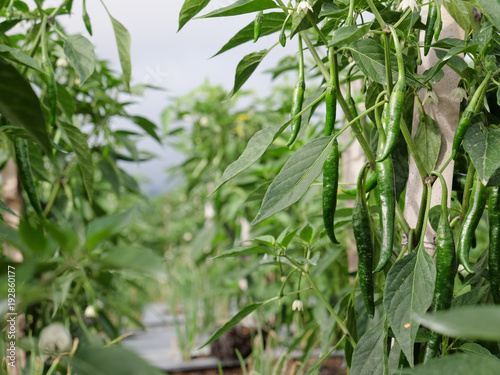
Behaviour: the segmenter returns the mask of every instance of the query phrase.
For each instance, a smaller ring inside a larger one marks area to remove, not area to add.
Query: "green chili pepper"
[[[384,160],[376,163],[377,181],[379,192],[379,201],[381,228],[381,242],[380,259],[374,272],[378,272],[384,269],[388,263],[392,255],[394,238],[395,226],[395,185],[393,161],[391,155]]]
[[[330,85],[327,89],[325,97],[326,107],[325,131],[325,136],[329,136],[333,133],[336,119],[336,108],[337,104],[336,95],[336,89]]]
[[[400,131],[400,124],[402,113],[402,108],[404,103],[406,87],[405,71],[402,50],[396,32],[392,26],[389,26],[393,37],[396,48],[396,53],[398,65],[398,79],[390,95],[388,107],[388,114],[387,127],[384,128],[386,135],[386,139],[383,145],[380,155],[377,155],[377,162],[381,161],[387,158],[394,148],[396,144]]]
[[[450,308],[453,295],[455,273],[456,269],[455,248],[452,230],[448,221],[447,192],[446,182],[441,174],[437,172],[430,173],[438,176],[441,182],[442,192],[441,213],[437,233],[436,256],[436,278],[433,301],[433,311],[445,310]],[[424,362],[436,356],[442,339],[441,335],[431,330],[424,356]]]
[[[365,190],[363,185],[364,177],[369,165],[367,162],[360,171],[357,184],[358,191],[352,213],[353,232],[356,244],[358,259],[358,275],[362,294],[368,315],[373,318],[375,309],[374,298],[373,251],[372,236],[370,224],[370,214],[365,199]]]
[[[254,44],[258,40],[261,34],[262,27],[264,19],[263,11],[259,11],[256,16],[255,20],[254,21]]]
[[[279,42],[284,48],[286,45],[286,40],[285,31],[286,25],[290,17],[290,14],[288,14],[284,22],[283,23],[279,36]]]
[[[335,139],[333,143],[331,151],[326,160],[323,167],[323,192],[322,196],[323,206],[323,219],[326,232],[331,241],[335,244],[339,244],[339,243],[334,234],[334,216],[336,208],[338,184],[339,160],[339,149],[337,140]]]
[[[474,94],[469,104],[462,114],[460,118],[459,123],[454,136],[451,155],[453,159],[455,159],[458,151],[465,135],[467,131],[472,119],[478,112],[478,108],[482,103],[488,84],[492,72],[488,72],[486,76]]]
[[[438,0],[434,0],[434,6],[436,7],[437,13],[434,30],[434,40],[437,41],[439,40],[440,33],[442,29],[442,20],[441,7]]]
[[[34,209],[37,214],[42,215],[42,211],[39,199],[37,194],[30,163],[29,156],[29,152],[27,140],[20,138],[16,138],[15,143],[15,152],[17,164],[19,171],[20,178],[22,185],[28,196],[30,202]]]
[[[294,92],[292,108],[291,114],[291,118],[295,117],[302,110],[302,106],[304,97],[305,86],[304,73],[304,64],[303,57],[302,40],[299,34],[299,76]],[[288,146],[292,145],[295,141],[297,137],[300,130],[301,120],[302,116],[298,116],[291,124],[291,129],[292,133],[287,145]]]
[[[374,189],[377,184],[377,177],[376,173],[373,173],[366,181],[365,185],[365,189],[366,193],[367,193]],[[341,191],[346,194],[352,196],[356,196],[357,194],[357,188],[348,189],[346,188],[340,187]]]
[[[487,190],[478,177],[475,178],[472,190],[469,207],[464,219],[459,236],[458,249],[457,251],[459,259],[461,263],[467,272],[474,274],[475,272],[469,262],[469,252],[473,236],[476,228],[480,220],[486,204]]]
[[[429,5],[428,14],[425,33],[424,42],[424,57],[428,54],[435,30],[435,26],[438,15],[438,8],[434,2],[431,2]]]
[[[489,274],[492,294],[495,304],[500,304],[500,228],[500,189],[497,185],[496,187],[489,187],[488,215],[489,221]]]

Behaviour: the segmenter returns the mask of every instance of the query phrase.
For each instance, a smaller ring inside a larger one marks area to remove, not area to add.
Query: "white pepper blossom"
[[[400,10],[406,10],[407,8],[411,8],[412,12],[413,11],[418,8],[418,6],[416,2],[416,0],[402,0],[398,8]]]
[[[308,10],[309,11],[313,12],[313,8],[311,6],[307,1],[303,0],[297,6],[297,13],[299,13],[302,11],[305,13],[303,14],[307,14]]]
[[[292,310],[295,311],[303,311],[303,303],[302,301],[297,299],[297,300],[294,301],[292,305]]]
[[[424,106],[429,103],[431,103],[437,105],[439,101],[437,96],[436,95],[433,91],[427,91],[423,100],[423,104]]]
[[[39,347],[41,352],[47,354],[56,355],[60,353],[66,352],[70,350],[72,345],[72,338],[68,330],[63,324],[59,322],[55,322],[50,324],[42,329],[39,339]]]
[[[461,102],[463,99],[467,99],[468,98],[467,93],[463,88],[459,87],[458,87],[454,89],[453,89],[450,94],[450,98],[455,99],[456,99]]]

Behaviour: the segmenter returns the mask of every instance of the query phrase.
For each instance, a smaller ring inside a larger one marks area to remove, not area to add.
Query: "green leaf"
[[[500,186],[500,128],[492,126],[486,127],[480,122],[476,122],[469,127],[465,136],[463,144],[464,148],[470,156],[473,163],[484,186]]]
[[[73,115],[75,112],[75,103],[74,99],[64,86],[58,83],[57,82],[56,88],[57,86],[57,95],[58,103],[69,121],[71,120]]]
[[[496,341],[500,341],[500,306],[483,306],[469,306],[430,314],[416,313],[415,318],[420,324],[437,332],[455,338],[477,340]]]
[[[351,371],[351,375],[379,375],[383,374],[384,360],[384,339],[386,335],[384,327],[385,323],[385,319],[382,318],[378,323],[364,334],[360,339],[354,349]]]
[[[178,31],[180,31],[183,26],[203,9],[207,6],[210,0],[185,0],[179,15],[179,22]]]
[[[0,210],[4,211],[8,213],[17,217],[18,215],[13,212],[1,199],[0,201]]]
[[[464,354],[461,353],[429,360],[427,363],[419,365],[412,369],[408,368],[403,368],[396,374],[407,375],[441,375],[445,374],[462,375],[478,374],[491,375],[500,373],[500,361],[493,357],[488,357],[469,354]]]
[[[478,3],[481,9],[481,13],[483,14],[494,24],[496,28],[500,30],[500,2],[496,1],[486,0],[475,0],[476,3]]]
[[[133,116],[132,118],[135,123],[144,130],[159,143],[161,144],[161,141],[159,137],[156,132],[157,126],[152,122],[146,118],[139,116]]]
[[[224,251],[218,255],[212,258],[212,259],[216,259],[230,257],[241,256],[246,255],[259,254],[270,253],[269,249],[267,247],[261,246],[246,246],[244,247],[238,247]]]
[[[145,360],[141,358],[134,352],[119,346],[103,347],[92,347],[80,345],[74,356],[69,358],[69,362],[74,372],[81,374],[106,375],[135,375],[139,374],[158,375],[165,373],[149,365]]]
[[[228,6],[217,9],[207,14],[198,18],[221,17],[232,16],[255,12],[279,7],[271,0],[239,0]]]
[[[213,194],[218,188],[241,172],[249,167],[258,160],[272,143],[274,141],[277,130],[274,128],[264,128],[255,133],[249,141],[244,151],[240,157],[226,168],[221,178],[214,189],[211,194]]]
[[[296,202],[309,188],[314,179],[321,173],[323,165],[330,151],[333,142],[332,137],[323,137],[315,139],[295,152],[287,162],[271,184],[265,195],[262,205],[257,215],[252,224],[255,224],[265,219]]]
[[[25,129],[28,133],[39,145],[42,150],[49,156],[52,152],[52,148],[45,121],[39,100],[31,86],[19,73],[13,66],[0,59],[0,114],[4,115],[11,124],[21,126]]]
[[[384,48],[378,43],[372,39],[361,39],[351,44],[346,48],[350,50],[353,58],[358,66],[366,76],[383,85],[386,85],[385,58]],[[406,80],[408,85],[416,87],[423,87],[413,76],[409,71],[406,71]],[[391,67],[393,80],[397,80],[397,71],[398,73],[397,62],[395,57],[392,53],[391,58]]]
[[[130,55],[131,43],[131,38],[129,33],[127,29],[118,21],[114,18],[108,13],[111,20],[115,36],[118,49],[119,57],[122,69],[124,82],[127,89],[130,89],[131,69],[131,59]]]
[[[34,178],[30,162],[28,143],[27,139],[16,138],[14,143],[15,145],[15,152],[17,165],[19,172],[21,182],[24,190],[28,196],[30,202],[33,208],[38,215],[42,215],[42,210],[36,187]]]
[[[441,146],[441,134],[437,125],[431,117],[426,114],[424,121],[420,121],[415,137],[415,143],[417,147],[418,153],[426,170],[431,171],[433,170],[437,162]]]
[[[369,31],[370,25],[368,24],[359,28],[356,26],[349,26],[341,27],[334,31],[332,39],[329,42],[328,46],[332,47],[343,46],[347,44],[351,43],[359,39],[365,35]]]
[[[340,8],[339,9],[338,5],[333,2],[326,2],[322,4],[322,6],[321,10],[319,14],[319,17],[332,17],[336,18],[340,16],[344,13],[348,13],[348,7]]]
[[[459,351],[460,350],[465,353],[469,353],[479,355],[492,356],[491,352],[489,350],[482,346],[476,343],[465,343],[459,347]]]
[[[476,305],[488,294],[490,289],[489,285],[485,285],[481,287],[460,295],[456,298],[452,300],[452,308],[458,308],[464,306]]]
[[[252,304],[245,307],[241,310],[230,320],[226,323],[213,334],[199,349],[204,347],[214,341],[228,331],[237,324],[243,319],[264,304],[266,302],[261,302],[259,303]]]
[[[214,55],[212,57],[216,56],[246,42],[250,41],[254,39],[254,21],[250,23],[242,29],[234,36]],[[271,13],[266,13],[263,22],[261,32],[261,36],[269,35],[280,30],[286,18],[285,13],[278,13],[275,12]]]
[[[64,44],[64,52],[78,73],[80,78],[80,86],[93,74],[96,62],[94,48],[91,42],[82,35],[74,35],[67,38]]]
[[[125,212],[113,215],[100,217],[90,222],[86,232],[87,248],[91,248],[95,246],[100,242],[114,235],[119,233],[128,226],[132,216],[132,210],[130,210]]]
[[[0,44],[0,53],[4,58],[31,68],[45,74],[43,70],[36,61],[31,57],[21,52],[19,49],[13,48],[3,44]]]
[[[477,28],[473,13],[472,12],[472,7],[466,2],[462,0],[455,0],[448,2],[443,2],[444,6],[448,12],[454,19],[461,28],[465,31],[465,35],[468,35],[472,29]],[[489,5],[492,2],[487,0]]]
[[[92,203],[94,178],[94,172],[92,156],[90,149],[87,142],[87,137],[78,128],[63,121],[60,121],[61,126],[76,156],[81,173],[84,186],[90,201]]]
[[[466,46],[452,47],[440,61],[430,69],[424,72],[423,76],[424,78],[424,82],[430,81],[442,68],[445,65],[453,58],[457,55],[463,53],[470,53],[474,54],[477,50],[479,44],[471,44],[473,45]]]
[[[106,250],[100,260],[103,263],[114,268],[136,271],[156,279],[164,279],[166,274],[166,266],[163,258],[147,249],[134,247],[113,247],[113,248]]]
[[[433,297],[435,278],[435,266],[432,259],[422,246],[418,249],[395,263],[389,271],[385,287],[383,301],[384,305],[390,325],[398,342],[406,356],[410,364],[413,365],[413,357],[414,343],[417,333],[419,325],[413,316],[416,314],[424,314],[430,306]]]
[[[232,90],[227,99],[231,98],[235,94],[236,94],[241,87],[248,79],[258,66],[270,50],[263,50],[258,52],[254,52],[245,56],[238,64],[236,70],[234,86]]]

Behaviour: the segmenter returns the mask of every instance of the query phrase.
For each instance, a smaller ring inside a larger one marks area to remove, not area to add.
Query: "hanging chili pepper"
[[[441,182],[442,191],[441,212],[437,233],[436,256],[436,278],[433,301],[433,311],[439,311],[449,309],[453,297],[454,281],[456,269],[455,248],[452,230],[448,220],[448,209],[447,204],[448,200],[447,187],[446,182],[441,174],[437,172],[432,172],[431,174],[438,176]],[[424,362],[436,356],[442,339],[441,335],[431,330],[424,356]]]
[[[263,11],[259,11],[256,16],[255,20],[254,21],[254,44],[258,40],[261,34],[262,27],[264,19]]]
[[[331,241],[335,244],[339,244],[339,243],[334,234],[334,216],[336,208],[338,184],[339,160],[339,149],[337,140],[335,139],[333,143],[331,151],[326,160],[323,167],[323,192],[322,196],[323,208],[323,219],[326,232]]]
[[[466,271],[474,275],[475,272],[469,262],[469,253],[475,230],[481,218],[486,204],[487,194],[487,189],[476,175],[471,194],[469,207],[464,219],[460,232],[457,252],[460,261]]]
[[[488,214],[489,224],[489,273],[492,296],[495,303],[500,305],[500,192],[500,188],[496,186],[489,188]]]
[[[386,138],[381,151],[377,157],[377,162],[385,160],[395,147],[400,131],[400,124],[402,113],[402,109],[405,97],[406,85],[405,71],[402,50],[395,29],[391,26],[389,26],[395,43],[398,68],[398,79],[390,95],[388,107],[388,116],[386,128],[384,128],[386,134]]]
[[[323,220],[326,232],[331,241],[335,244],[339,244],[334,233],[334,218],[337,200],[339,165],[339,148],[336,138],[333,143],[332,148],[323,166],[323,191],[322,195],[323,211]],[[331,74],[331,79],[329,87],[327,89],[325,98],[326,104],[325,132],[325,136],[329,136],[335,133],[336,109],[336,84],[334,74]],[[336,58],[332,46],[329,50],[329,59]]]
[[[438,15],[438,8],[434,2],[431,2],[429,5],[427,20],[425,33],[424,40],[424,57],[428,54],[432,40],[434,35],[435,27]]]
[[[370,224],[370,214],[365,199],[364,178],[370,164],[366,163],[362,168],[359,174],[357,185],[358,192],[353,209],[352,218],[353,228],[353,232],[356,244],[358,259],[358,276],[360,284],[360,288],[368,315],[373,318],[375,309],[374,298],[373,251],[372,234]]]
[[[478,109],[482,103],[488,84],[492,72],[488,72],[480,85],[477,89],[472,98],[469,104],[462,114],[460,118],[459,123],[454,136],[451,155],[453,159],[455,159],[458,151],[468,129],[472,119],[478,112]]]
[[[291,118],[295,117],[295,116],[301,112],[304,96],[305,89],[304,70],[304,64],[302,43],[302,39],[300,35],[298,36],[299,44],[299,77],[296,85],[294,91],[292,109],[291,114]],[[292,133],[287,145],[288,146],[292,145],[295,141],[299,133],[300,129],[302,116],[298,116],[291,124],[291,131]]]
[[[377,183],[379,191],[379,207],[381,227],[381,240],[380,259],[374,272],[378,272],[384,269],[388,263],[392,255],[393,249],[395,226],[395,185],[393,161],[391,155],[384,160],[376,163]]]

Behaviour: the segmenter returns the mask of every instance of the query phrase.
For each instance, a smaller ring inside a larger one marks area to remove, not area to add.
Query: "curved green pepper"
[[[437,233],[436,256],[436,280],[433,299],[433,311],[445,310],[450,308],[453,295],[455,273],[456,271],[456,263],[454,239],[452,230],[448,220],[447,193],[447,188],[446,183],[442,175],[436,172],[430,173],[438,176],[441,182],[442,192],[441,213]],[[436,356],[442,339],[441,335],[431,330],[429,339],[424,356],[424,362]]]
[[[323,208],[323,219],[326,232],[332,243],[339,244],[339,243],[334,234],[334,216],[336,208],[338,184],[339,160],[339,147],[336,138],[333,143],[331,151],[326,160],[323,167],[323,192],[322,196]]]
[[[459,123],[454,136],[452,147],[452,151],[451,155],[453,159],[455,159],[458,151],[468,129],[472,119],[478,112],[478,108],[481,104],[485,94],[491,74],[491,72],[487,72],[486,76],[474,94],[469,104],[462,114],[460,118]]]
[[[365,190],[363,184],[364,177],[369,165],[367,162],[360,171],[357,184],[358,191],[352,213],[353,232],[356,244],[358,259],[358,275],[361,291],[368,315],[373,318],[375,309],[374,296],[373,253],[372,233],[371,232],[369,211],[365,201]]]
[[[378,272],[384,269],[388,263],[392,255],[394,239],[395,225],[395,183],[393,162],[391,155],[384,160],[376,163],[377,183],[379,190],[379,201],[381,229],[381,242],[380,259],[374,272]]]
[[[491,291],[495,304],[500,304],[500,188],[497,186],[489,188],[488,214],[489,222],[489,272]]]
[[[466,271],[474,275],[475,272],[469,262],[469,253],[474,233],[483,213],[486,204],[487,194],[487,190],[478,177],[475,178],[472,190],[469,207],[464,219],[460,232],[457,252],[460,261]]]

